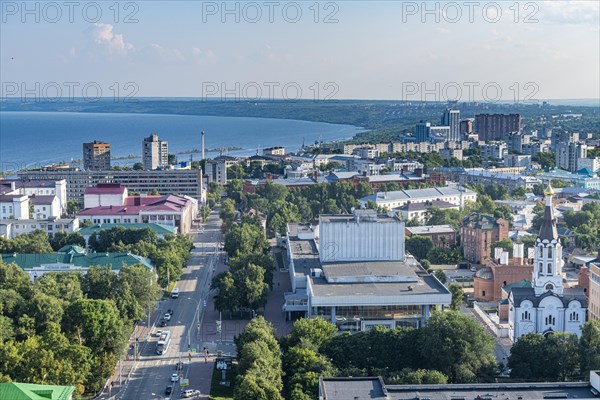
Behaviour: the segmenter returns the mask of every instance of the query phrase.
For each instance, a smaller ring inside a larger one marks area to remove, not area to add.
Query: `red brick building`
[[[463,219],[460,230],[461,238],[461,245],[463,249],[463,257],[467,260],[473,263],[483,263],[483,260],[491,255],[491,247],[492,243],[508,238],[509,228],[509,222],[501,218],[496,219],[491,215],[472,213]]]

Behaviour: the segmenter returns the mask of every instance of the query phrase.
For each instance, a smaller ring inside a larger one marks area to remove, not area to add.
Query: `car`
[[[163,331],[161,330],[157,330],[155,331],[153,336],[158,337],[160,337]]]
[[[188,389],[190,390],[185,390],[182,395],[183,395],[183,397],[187,398],[200,396],[201,394],[200,390]]]
[[[173,314],[173,310],[172,309],[168,309],[167,312],[168,314],[172,315]]]
[[[160,324],[160,327],[163,327],[167,326],[167,321],[163,320],[162,320]]]
[[[475,272],[477,271],[476,267],[472,267],[471,266],[470,271]]]
[[[164,318],[165,321],[169,321],[171,318],[171,314],[167,313],[166,313],[163,318]]]
[[[177,373],[173,373],[171,376],[171,382],[178,382],[179,380],[179,375]]]
[[[165,393],[166,395],[170,395],[172,393],[173,389],[173,385],[168,385],[167,387],[166,385]]]
[[[179,292],[180,292],[179,288],[174,288],[171,293],[171,297],[174,299],[177,299],[179,296]]]

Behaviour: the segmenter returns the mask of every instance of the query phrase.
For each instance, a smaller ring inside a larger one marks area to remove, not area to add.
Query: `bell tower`
[[[546,204],[543,218],[538,237],[535,242],[534,265],[532,280],[535,295],[539,296],[546,292],[551,291],[556,294],[563,295],[562,258],[562,248],[557,231],[556,224],[556,220],[553,215],[552,198],[554,192],[552,188],[549,184],[545,191]]]

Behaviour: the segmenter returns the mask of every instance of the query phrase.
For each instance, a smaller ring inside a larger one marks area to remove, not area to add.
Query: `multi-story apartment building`
[[[463,207],[467,201],[475,202],[477,199],[477,193],[469,189],[463,188],[441,187],[435,187],[437,188],[406,190],[383,192],[378,192],[372,195],[367,196],[359,199],[361,206],[365,206],[370,201],[389,210],[403,206],[409,203],[430,203],[434,201],[443,201]]]
[[[415,137],[417,142],[426,142],[428,141],[430,136],[431,124],[430,122],[421,121],[416,125],[415,130]]]
[[[156,190],[162,194],[172,193],[189,196],[204,202],[204,192],[202,182],[202,170],[161,170],[147,171],[125,170],[87,171],[75,169],[43,169],[22,171],[17,174],[21,180],[66,180],[67,199],[77,201],[83,205],[85,189],[101,183],[116,183],[127,187],[131,192],[150,193]]]
[[[0,220],[15,219],[19,220],[22,219],[27,219],[30,217],[29,202],[29,198],[27,195],[17,194],[0,194]]]
[[[577,161],[577,168],[578,170],[583,169],[587,169],[593,172],[600,172],[600,157],[595,157],[597,158],[579,158]]]
[[[143,164],[145,170],[154,170],[160,168],[168,167],[168,141],[160,140],[159,139],[157,134],[152,134],[143,140],[142,145]]]
[[[492,243],[508,238],[509,224],[506,220],[499,218],[498,220],[491,215],[472,213],[463,219],[460,231],[461,235],[461,245],[463,248],[463,257],[467,260],[474,263],[482,263],[484,259],[491,255],[491,247]]]
[[[268,156],[284,156],[285,154],[285,147],[279,146],[275,146],[277,147],[271,147],[263,149],[263,155]]]
[[[589,301],[588,308],[588,314],[589,320],[600,320],[600,263],[591,263],[589,269],[589,278],[588,297]]]
[[[481,159],[497,159],[502,160],[508,152],[506,143],[502,142],[494,142],[480,146],[481,155]]]
[[[110,144],[99,141],[92,142],[83,144],[83,168],[86,170],[109,170],[111,166]]]
[[[556,149],[556,164],[557,168],[563,169],[572,172],[578,171],[578,160],[587,157],[587,145],[583,143],[579,142],[570,142],[565,145],[562,145]]]
[[[518,132],[521,130],[520,121],[520,114],[479,114],[475,116],[475,131],[478,135],[480,140],[484,141],[497,140],[501,140],[505,139],[505,136],[512,132]]]
[[[446,140],[454,141],[458,141],[461,139],[460,128],[460,110],[455,110],[449,109],[444,112],[441,121],[441,125],[450,127],[449,134]]]
[[[433,242],[434,246],[448,249],[456,244],[456,230],[450,225],[434,225],[430,226],[405,227],[405,232],[406,236],[418,236],[429,237]]]
[[[473,125],[474,119],[472,118],[468,118],[468,119],[460,121],[460,133],[461,139],[466,138],[466,136],[471,134],[473,131]]]

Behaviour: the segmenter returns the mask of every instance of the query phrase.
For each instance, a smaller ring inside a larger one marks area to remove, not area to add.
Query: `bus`
[[[158,340],[157,345],[156,354],[158,355],[162,355],[166,353],[168,349],[169,343],[170,345],[171,332],[169,331],[162,331]]]

